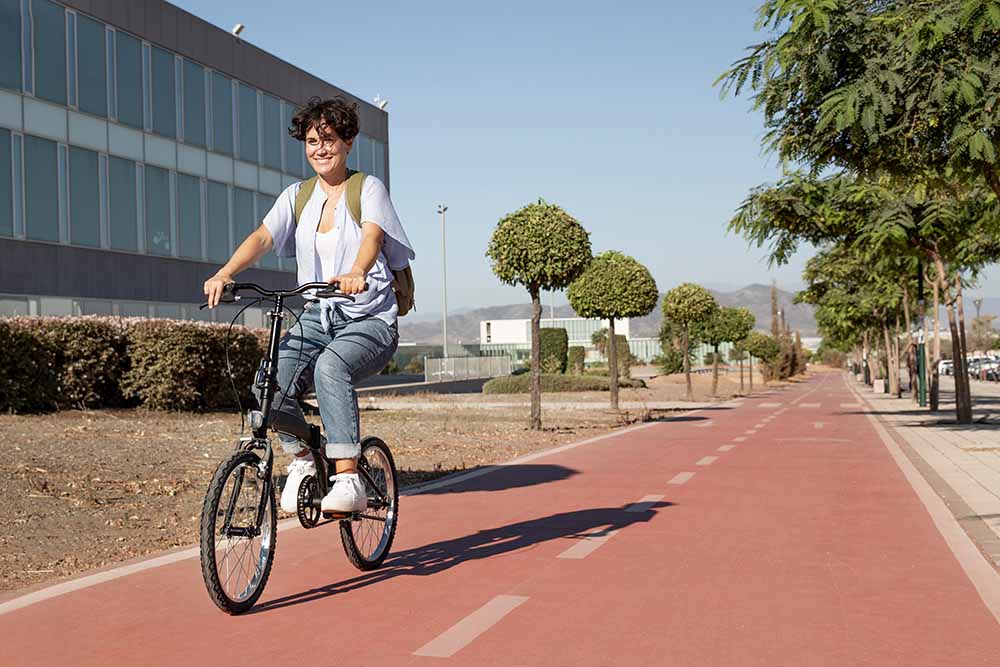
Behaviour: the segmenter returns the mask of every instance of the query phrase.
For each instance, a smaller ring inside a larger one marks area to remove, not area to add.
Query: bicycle
[[[297,517],[302,527],[311,528],[338,520],[342,544],[349,561],[361,571],[375,570],[383,563],[392,545],[398,519],[398,480],[394,461],[388,446],[376,436],[362,439],[357,471],[367,490],[368,508],[351,514],[322,512],[321,501],[330,489],[334,463],[324,455],[321,428],[280,412],[271,413],[277,381],[277,360],[286,299],[314,289],[316,297],[351,297],[337,291],[338,285],[317,282],[301,285],[292,290],[267,290],[253,283],[233,283],[226,286],[222,302],[231,303],[240,300],[239,291],[253,291],[274,306],[268,313],[270,328],[268,347],[253,380],[259,397],[258,407],[247,412],[251,435],[240,437],[233,452],[219,464],[211,480],[202,509],[200,532],[200,553],[203,578],[210,597],[221,610],[235,616],[252,608],[265,588],[274,558],[277,528],[272,448],[268,436],[268,429],[296,436],[307,446],[316,465],[317,475],[304,477],[298,489]],[[320,525],[321,517],[329,520]]]

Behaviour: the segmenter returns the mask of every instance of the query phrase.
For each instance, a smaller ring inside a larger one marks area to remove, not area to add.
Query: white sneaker
[[[288,465],[286,481],[280,499],[280,506],[282,511],[293,514],[297,512],[297,500],[300,483],[306,475],[316,475],[316,466],[311,456],[297,457]]]
[[[343,473],[335,476],[333,485],[330,491],[322,500],[321,507],[323,511],[332,512],[359,512],[367,508],[367,495],[362,481],[357,473]]]

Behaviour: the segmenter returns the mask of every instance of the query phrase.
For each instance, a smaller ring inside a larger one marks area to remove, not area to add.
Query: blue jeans
[[[320,306],[309,303],[297,324],[292,326],[280,343],[277,368],[277,387],[272,408],[294,418],[302,419],[303,415],[297,399],[314,385],[326,439],[325,452],[327,457],[336,459],[357,458],[360,454],[359,413],[354,383],[379,372],[388,364],[397,348],[398,338],[397,328],[376,317],[369,317],[353,320],[347,317],[337,308],[331,311],[328,329],[321,324]],[[303,443],[292,436],[279,433],[284,451],[293,455],[302,451]]]

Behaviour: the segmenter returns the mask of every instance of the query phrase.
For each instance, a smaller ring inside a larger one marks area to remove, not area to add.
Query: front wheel
[[[204,502],[201,519],[200,550],[203,578],[210,597],[221,610],[229,614],[240,614],[250,609],[263,592],[272,566],[276,539],[276,504],[270,476],[264,473],[261,458],[252,451],[238,450],[220,463],[212,479]]]
[[[388,446],[379,438],[369,437],[361,442],[362,451],[358,461],[359,469],[366,473],[361,475],[368,497],[368,506],[366,510],[355,515],[354,519],[341,521],[340,528],[343,546],[350,562],[362,571],[374,570],[382,564],[388,554],[392,544],[398,519],[398,482],[395,464]]]

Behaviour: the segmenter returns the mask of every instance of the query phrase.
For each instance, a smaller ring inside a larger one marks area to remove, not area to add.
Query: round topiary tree
[[[582,317],[607,319],[609,323],[608,340],[615,340],[615,319],[644,316],[655,308],[658,296],[656,284],[647,268],[633,258],[616,251],[609,251],[596,256],[584,272],[570,285],[567,293],[570,304],[577,315]],[[618,372],[617,345],[607,345],[610,377],[611,407],[618,410]]]
[[[752,329],[755,322],[755,317],[749,309],[743,308],[724,307],[718,309],[709,317],[696,325],[699,338],[713,347],[712,359],[713,371],[712,394],[717,395],[718,382],[719,346],[725,342],[736,342],[745,339]]]
[[[671,290],[665,295],[662,307],[664,317],[682,329],[682,347],[686,384],[687,400],[693,400],[693,393],[690,372],[690,347],[692,327],[708,319],[717,310],[718,306],[712,294],[705,288],[699,285],[690,283],[684,283]]]
[[[773,337],[758,331],[752,331],[748,336],[746,340],[745,347],[751,356],[750,369],[750,386],[751,392],[753,387],[752,382],[752,376],[753,370],[752,359],[756,357],[766,364],[772,363],[781,353],[781,346]]]
[[[486,253],[492,264],[492,270],[503,283],[513,285],[519,284],[527,287],[532,301],[531,336],[531,413],[529,423],[531,430],[541,429],[540,388],[540,323],[541,315],[540,290],[565,289],[587,266],[592,259],[589,235],[579,222],[558,206],[547,203],[541,199],[501,219],[495,229]]]

